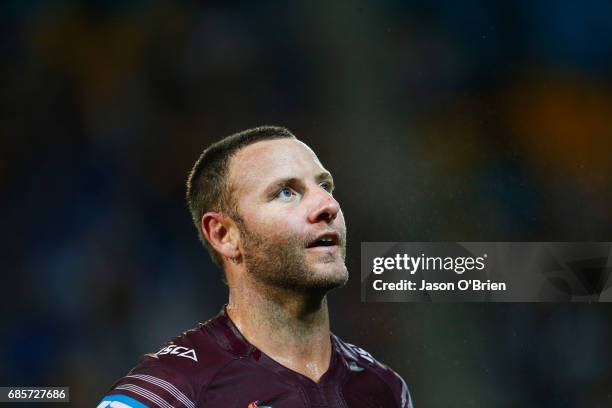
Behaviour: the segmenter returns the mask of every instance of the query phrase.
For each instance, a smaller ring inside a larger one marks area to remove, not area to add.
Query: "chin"
[[[345,264],[339,265],[324,264],[326,265],[317,265],[320,267],[312,271],[312,286],[321,289],[333,290],[332,289],[344,286],[348,280],[348,272]]]

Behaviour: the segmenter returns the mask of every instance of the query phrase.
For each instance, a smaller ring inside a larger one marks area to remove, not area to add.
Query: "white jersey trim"
[[[188,408],[195,408],[195,404],[183,393],[172,384],[169,382],[159,378],[150,375],[136,374],[126,376],[126,378],[136,378],[141,380],[155,385],[163,389],[172,395],[184,405]]]
[[[131,384],[124,384],[119,386],[114,389],[121,390],[125,390],[130,391],[143,397],[154,403],[161,408],[173,408],[168,402],[159,396],[150,391],[138,386]]]

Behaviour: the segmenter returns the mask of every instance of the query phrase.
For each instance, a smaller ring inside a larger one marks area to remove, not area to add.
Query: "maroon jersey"
[[[115,384],[97,407],[102,408],[141,408],[145,407],[176,408],[208,407],[213,408],[257,408],[340,407],[361,408],[388,407],[413,408],[406,384],[402,378],[389,368],[373,359],[369,353],[332,335],[332,356],[330,366],[318,383],[281,365],[246,341],[223,309],[218,316],[174,339],[158,352],[144,356],[137,366]]]

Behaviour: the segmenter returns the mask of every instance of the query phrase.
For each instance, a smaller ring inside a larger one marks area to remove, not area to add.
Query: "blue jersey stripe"
[[[128,396],[120,394],[113,394],[105,397],[100,403],[107,401],[111,402],[115,401],[120,402],[126,405],[131,408],[149,408],[148,406]]]

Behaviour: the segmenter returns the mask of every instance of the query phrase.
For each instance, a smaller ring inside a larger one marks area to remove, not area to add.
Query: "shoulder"
[[[210,327],[214,322],[214,318],[209,321],[199,325],[195,328],[185,332],[166,343],[159,351],[145,355],[141,362],[165,367],[182,373],[188,376],[195,376],[201,378],[203,374],[213,372],[218,368],[234,358],[233,354],[219,344],[216,337],[211,332]]]
[[[332,334],[332,339],[338,350],[348,365],[351,371],[366,371],[375,376],[383,383],[387,385],[399,407],[404,408],[413,408],[410,394],[407,385],[401,376],[389,367],[375,359],[371,354],[362,348],[342,340]]]
[[[206,388],[215,375],[234,359],[233,355],[218,344],[215,338],[209,331],[209,321],[172,339],[156,352],[147,354],[141,358],[138,364],[126,375],[114,384],[98,406],[100,408],[119,406],[129,408],[155,407],[172,408],[195,408],[200,395]],[[115,401],[123,403],[125,405],[112,405]]]

